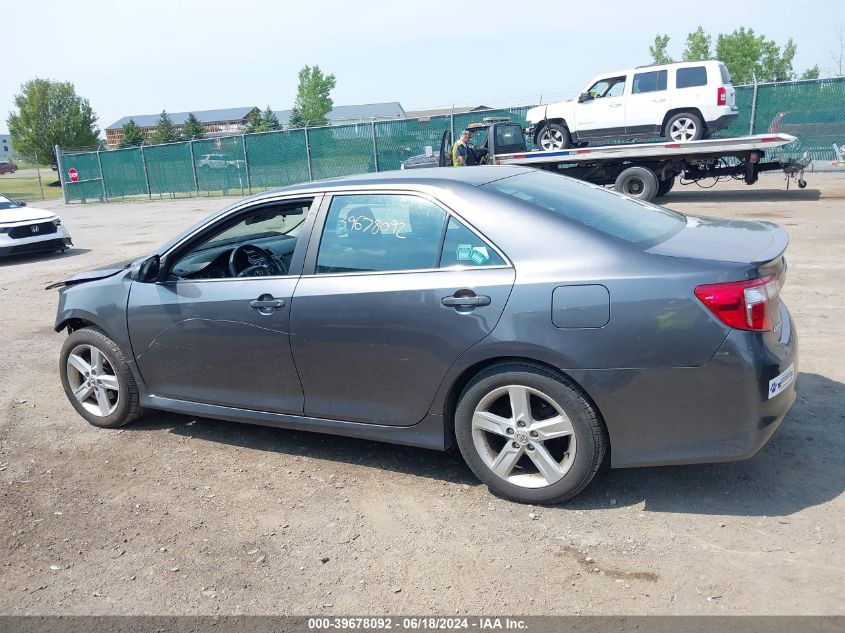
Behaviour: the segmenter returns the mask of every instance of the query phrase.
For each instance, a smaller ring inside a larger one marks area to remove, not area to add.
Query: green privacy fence
[[[443,130],[458,131],[470,123],[489,117],[508,117],[525,125],[528,106],[420,119],[402,119],[196,140],[155,146],[96,152],[57,152],[66,201],[108,200],[134,196],[176,197],[226,195],[242,195],[286,185],[359,173],[398,169],[405,159],[422,153],[426,145],[438,150]],[[845,145],[845,78],[739,86],[735,95],[740,116],[717,137],[781,132],[797,136],[797,141],[772,154],[776,157],[795,157],[807,151],[815,161],[829,162],[836,159],[835,146]],[[78,180],[71,182],[68,173],[73,169]]]

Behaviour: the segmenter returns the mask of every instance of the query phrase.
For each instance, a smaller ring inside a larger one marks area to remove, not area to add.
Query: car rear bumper
[[[737,108],[736,110],[731,110],[712,119],[705,122],[708,132],[712,134],[713,133],[729,127],[739,116],[739,112]],[[725,110],[727,108],[718,108],[721,110]]]
[[[701,367],[583,372],[571,373],[594,399],[607,424],[611,447],[611,464],[615,469],[621,467],[720,462],[746,459],[758,452],[774,434],[795,401],[798,364],[796,332],[788,311],[782,305],[782,321],[778,332],[761,333],[732,330],[710,362]],[[791,369],[793,378],[770,398],[771,381]]]

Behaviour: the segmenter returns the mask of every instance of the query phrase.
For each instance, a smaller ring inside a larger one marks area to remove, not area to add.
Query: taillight
[[[725,106],[727,102],[726,93],[726,87],[719,87],[717,90],[717,106]]]
[[[771,275],[758,279],[697,286],[694,291],[697,298],[726,325],[740,330],[764,331],[771,330],[776,322],[777,299],[779,294],[780,284],[777,275]]]

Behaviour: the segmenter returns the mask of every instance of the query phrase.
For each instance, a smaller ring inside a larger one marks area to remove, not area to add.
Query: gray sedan
[[[779,295],[785,278],[787,234],[774,224],[686,216],[559,175],[522,168],[490,166],[379,173],[285,188],[242,200],[189,229],[141,260],[73,277],[61,284],[55,329],[69,332],[61,352],[60,377],[71,404],[91,425],[112,428],[127,424],[149,409],[357,437],[441,450],[457,446],[471,470],[497,494],[524,503],[557,503],[580,493],[604,464],[620,467],[724,461],[751,457],[772,436],[794,401],[798,341],[791,318]]]

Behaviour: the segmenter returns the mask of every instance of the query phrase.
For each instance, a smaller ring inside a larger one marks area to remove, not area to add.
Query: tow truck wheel
[[[802,189],[806,188],[807,184],[807,182],[806,181],[802,179],[798,179],[797,183],[799,188]]]
[[[536,136],[535,143],[539,149],[546,151],[557,150],[567,148],[572,146],[572,139],[569,131],[565,126],[555,123],[550,123],[542,127]]]
[[[656,175],[649,169],[642,167],[634,166],[623,170],[618,176],[615,182],[615,190],[632,198],[645,201],[651,201],[657,196],[659,182]]]
[[[659,197],[664,196],[669,193],[672,189],[675,183],[675,176],[659,182],[658,185],[657,192],[655,197]]]

